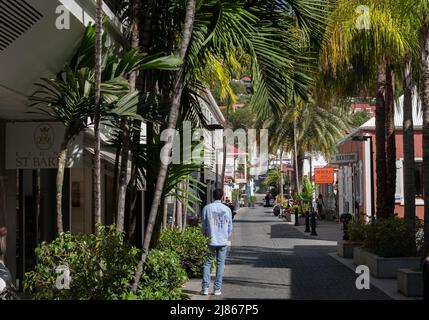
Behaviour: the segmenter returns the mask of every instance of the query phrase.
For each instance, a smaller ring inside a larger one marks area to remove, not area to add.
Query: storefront
[[[338,152],[330,162],[339,165],[337,183],[338,181],[338,196],[340,213],[349,213],[362,215],[366,215],[367,218],[371,216],[373,203],[376,203],[376,156],[374,152],[371,158],[371,151],[376,149],[375,124],[375,118],[372,118],[355,130],[337,144]],[[404,161],[402,123],[403,121],[402,104],[403,98],[401,97],[395,107],[395,129],[396,151],[396,180],[395,203],[395,213],[399,216],[404,216],[404,178],[403,165]],[[414,97],[413,104],[414,138],[415,152],[415,190],[416,216],[423,220],[424,209],[423,194],[422,147],[422,115],[418,108],[417,101]],[[373,194],[374,199],[370,196]]]

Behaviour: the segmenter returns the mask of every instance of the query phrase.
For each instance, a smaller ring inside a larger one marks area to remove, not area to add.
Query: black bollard
[[[315,212],[312,212],[311,217],[311,234],[309,235],[316,236],[317,236],[316,229],[316,216]]]
[[[423,263],[423,273],[422,271],[423,277],[423,286],[424,290],[423,295],[423,300],[429,300],[429,257],[427,257]]]
[[[299,209],[297,208],[295,208],[295,224],[293,225],[298,226],[299,226]]]
[[[303,232],[310,232],[310,216],[309,211],[306,211],[305,214],[305,231]]]

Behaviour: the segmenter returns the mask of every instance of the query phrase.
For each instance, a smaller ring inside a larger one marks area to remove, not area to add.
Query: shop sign
[[[53,122],[17,122],[13,123],[7,123],[6,128],[6,144],[5,155],[6,169],[31,169],[54,168],[58,168],[58,156],[63,140],[65,129],[61,123]],[[69,152],[66,164],[66,167],[76,167],[82,164],[83,148],[83,137],[80,135],[71,142],[69,146]]]
[[[357,153],[341,153],[333,155],[330,161],[331,164],[346,164],[356,162],[358,161]]]

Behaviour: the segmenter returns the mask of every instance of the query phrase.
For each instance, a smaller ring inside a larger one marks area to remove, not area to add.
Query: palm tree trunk
[[[140,143],[142,120],[134,120],[133,128],[134,126],[131,151],[132,149],[131,175],[128,189],[130,194],[130,213],[132,222],[129,227],[129,238],[132,239],[137,237],[137,231],[136,224],[138,215],[136,209],[138,194],[137,189],[138,169],[138,162]],[[149,53],[149,46],[152,37],[151,28],[153,9],[153,0],[149,0],[143,8],[141,0],[135,0],[136,2],[137,10],[145,12],[143,26],[141,27],[142,31],[141,44],[141,53]],[[145,72],[139,76],[141,81],[138,81],[138,90],[145,93],[150,91],[151,85],[151,75],[149,72]],[[138,15],[135,22],[140,24],[142,22]],[[141,114],[140,106],[137,112]],[[139,215],[143,215],[143,208]],[[142,242],[137,245],[142,246]]]
[[[168,203],[164,198],[163,205],[163,228],[164,230],[167,226],[167,219],[168,207]]]
[[[118,193],[118,181],[119,175],[120,161],[120,157],[122,148],[121,146],[117,146],[115,156],[114,172],[113,181],[113,197],[114,195],[113,203],[113,207],[116,208],[117,208]],[[116,224],[116,218],[115,216],[115,221],[114,221]]]
[[[293,130],[294,150],[294,165],[295,177],[295,181],[296,193],[298,193],[300,192],[299,173],[298,158],[297,143],[297,136],[296,119],[294,119],[293,126]]]
[[[124,231],[125,215],[125,204],[127,188],[127,178],[128,160],[130,148],[130,119],[125,119],[122,136],[122,142],[121,163],[119,175],[118,197],[117,204],[117,229],[120,231]],[[138,48],[140,44],[140,25],[139,21],[140,5],[141,5],[140,0],[134,0],[132,4],[133,5],[132,22],[132,35],[131,48],[134,49]],[[129,86],[130,92],[136,91],[138,72],[136,71],[131,73],[129,80]]]
[[[385,111],[386,80],[386,62],[383,60],[379,62],[377,72],[377,84],[376,107],[376,149],[376,185],[377,189],[376,200],[377,198],[376,211],[377,217],[383,217],[386,213],[385,203],[386,179],[386,125],[385,120],[386,116]]]
[[[403,141],[404,163],[404,218],[409,222],[413,229],[413,231],[410,239],[410,254],[414,255],[416,250],[415,235],[415,212],[416,208],[415,203],[415,175],[414,142],[413,115],[412,117],[412,92],[413,88],[412,73],[412,57],[410,53],[405,57],[403,73],[403,83],[404,97],[403,106]]]
[[[394,114],[393,73],[392,69],[388,65],[386,76],[386,104],[385,108],[386,114],[386,191],[385,189],[386,197],[386,202],[385,204],[386,208],[385,217],[390,217],[394,215],[395,205],[396,181],[396,148],[395,133]]]
[[[176,216],[177,226],[180,231],[182,231],[183,226],[182,221],[182,204],[178,198],[176,198]],[[181,192],[179,191],[176,192],[179,194],[181,194]],[[180,188],[180,183],[179,186]]]
[[[187,212],[188,208],[185,201],[185,203],[182,203],[182,229],[184,232],[187,226]],[[189,192],[189,185],[187,181],[186,186],[186,191]]]
[[[429,179],[429,19],[426,11],[423,14],[422,24],[420,32],[421,52],[422,96],[423,126],[423,166],[424,198],[424,244],[426,256],[429,252]]]
[[[100,146],[101,146],[100,139],[100,132],[99,128],[100,122],[100,106],[101,84],[101,78],[102,32],[102,8],[103,0],[96,0],[96,22],[95,26],[96,34],[95,57],[95,105],[94,128],[94,179],[93,183],[94,193],[94,216],[96,224],[101,224],[101,169]]]
[[[181,98],[184,86],[185,62],[189,46],[191,40],[195,14],[196,0],[188,0],[186,8],[186,13],[182,38],[180,48],[180,57],[184,62],[177,73],[175,81],[172,102],[168,122],[168,129],[175,129],[180,105]],[[144,252],[139,263],[132,288],[133,292],[136,293],[143,269],[143,265],[145,261],[151,241],[153,231],[155,224],[163,189],[167,175],[168,168],[168,164],[161,161],[160,168],[155,188],[152,206],[149,215],[149,219],[145,235],[143,247]],[[172,149],[172,139],[165,143],[168,150]]]
[[[63,227],[62,206],[62,195],[64,179],[64,174],[67,157],[68,147],[68,143],[69,139],[67,133],[66,133],[58,155],[58,168],[56,180],[56,201],[57,223],[57,232],[60,236],[64,231]]]

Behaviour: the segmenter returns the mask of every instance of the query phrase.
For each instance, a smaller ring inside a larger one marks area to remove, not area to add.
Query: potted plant
[[[366,222],[359,220],[353,220],[348,223],[347,232],[346,230],[348,240],[342,240],[338,241],[337,246],[337,253],[340,257],[347,258],[354,258],[354,248],[363,246],[365,238]]]
[[[415,256],[410,256],[407,242],[403,239],[409,239],[412,229],[407,221],[395,216],[395,217],[379,220],[369,223],[366,227],[364,244],[364,248],[354,248],[354,260],[355,264],[363,264],[368,266],[372,275],[378,278],[397,278],[397,269],[406,268],[417,269],[420,265],[420,258]]]

